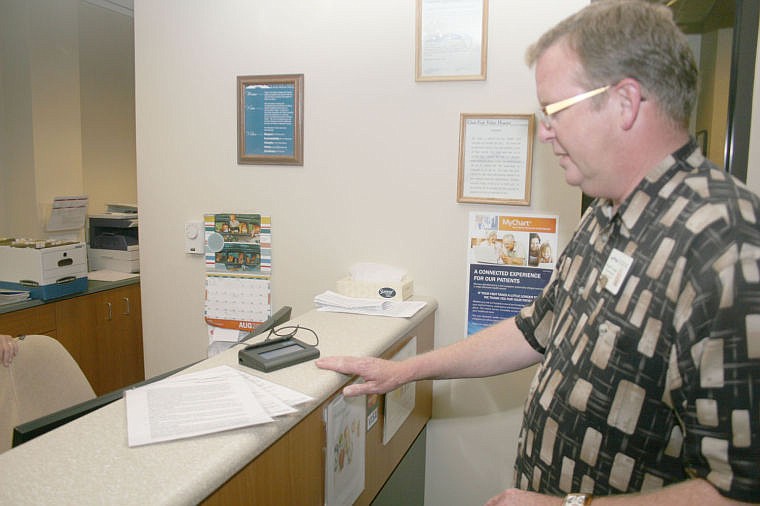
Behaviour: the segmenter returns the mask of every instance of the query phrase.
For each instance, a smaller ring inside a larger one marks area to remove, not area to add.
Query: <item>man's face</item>
[[[503,243],[505,248],[510,251],[514,250],[515,242],[514,237],[510,236],[505,236],[503,239]]]
[[[540,242],[538,238],[534,237],[530,239],[530,251],[536,255],[538,251],[540,246]]]
[[[612,160],[607,158],[615,152],[613,140],[610,136],[613,127],[609,104],[604,104],[597,109],[591,98],[577,103],[553,115],[550,120],[550,128],[539,121],[539,137],[541,141],[550,144],[564,171],[566,182],[571,185],[580,187],[586,194],[596,197],[612,197],[617,186],[614,175]],[[582,69],[575,53],[561,42],[546,50],[536,63],[535,74],[538,98],[542,106],[568,98],[590,90],[580,82],[576,77],[582,75]]]

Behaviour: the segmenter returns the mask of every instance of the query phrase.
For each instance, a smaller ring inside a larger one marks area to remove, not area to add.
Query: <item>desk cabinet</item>
[[[0,315],[0,332],[16,335],[27,334],[44,334],[58,339],[78,363],[98,396],[144,379],[144,368],[140,295],[140,284],[133,284],[120,287],[47,303],[43,305]]]
[[[95,294],[96,321],[98,370],[97,383],[101,394],[144,380],[144,367],[141,314],[141,303],[139,286],[133,285]]]

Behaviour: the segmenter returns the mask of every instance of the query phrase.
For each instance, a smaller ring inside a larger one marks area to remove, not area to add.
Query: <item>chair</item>
[[[11,447],[13,428],[17,425],[96,397],[95,393],[76,361],[58,341],[48,336],[40,335],[26,335],[19,343],[19,351],[11,365],[7,368],[0,365],[0,453]]]

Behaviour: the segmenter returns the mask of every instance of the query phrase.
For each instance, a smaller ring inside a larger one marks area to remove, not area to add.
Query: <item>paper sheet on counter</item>
[[[207,370],[173,377],[125,392],[127,419],[128,443],[130,447],[203,435],[243,427],[272,422],[274,417],[294,412],[293,406],[311,400],[308,396],[227,366],[220,366]]]
[[[105,269],[101,270],[89,271],[87,275],[89,280],[106,281],[118,281],[132,278],[139,277],[139,273],[129,273],[119,272],[111,270],[106,270]]]

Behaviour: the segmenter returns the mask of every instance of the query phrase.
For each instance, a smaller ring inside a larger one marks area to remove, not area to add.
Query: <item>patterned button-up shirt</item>
[[[560,495],[573,491],[611,494],[650,490],[693,477],[704,477],[723,494],[740,500],[760,501],[760,229],[760,200],[746,187],[710,164],[692,141],[654,168],[616,212],[609,201],[598,199],[590,207],[557,264],[557,270],[542,294],[518,315],[516,323],[533,347],[544,354],[526,402],[515,470],[517,487]]]

